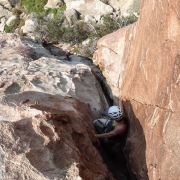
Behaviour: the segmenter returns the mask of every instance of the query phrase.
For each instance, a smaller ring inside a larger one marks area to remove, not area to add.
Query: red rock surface
[[[74,98],[65,97],[52,95],[40,92],[25,92],[13,95],[8,95],[2,98],[2,105],[0,105],[3,118],[7,120],[0,123],[0,140],[2,147],[0,152],[5,164],[2,164],[6,170],[5,175],[14,179],[40,179],[44,180],[51,179],[65,179],[74,180],[87,179],[85,180],[109,179],[113,180],[112,174],[109,172],[97,150],[92,143],[98,143],[97,142],[93,134],[93,123],[94,117],[93,113],[88,105]],[[4,152],[3,157],[2,154],[2,148]]]
[[[95,63],[100,66],[103,72],[110,70],[115,69],[117,75],[107,74],[105,76],[115,96],[121,95],[126,97],[125,107],[130,121],[130,128],[126,148],[127,154],[132,170],[138,179],[144,180],[148,179],[155,180],[161,180],[166,179],[177,180],[180,176],[179,160],[180,156],[180,140],[179,136],[180,130],[180,123],[179,119],[180,115],[180,108],[179,93],[180,87],[179,83],[180,79],[180,52],[179,48],[180,36],[180,20],[179,22],[180,3],[178,0],[160,1],[154,1],[144,0],[141,4],[140,18],[137,23],[106,36],[99,41],[98,45],[98,49],[94,56]],[[105,52],[109,50],[115,57],[118,63],[113,63],[113,60],[109,58],[109,54],[107,58]],[[112,84],[111,79],[116,78],[117,84]],[[105,66],[108,59],[111,66]],[[121,63],[118,71],[117,64]],[[115,39],[110,44],[110,39]],[[116,92],[119,88],[119,94]]]

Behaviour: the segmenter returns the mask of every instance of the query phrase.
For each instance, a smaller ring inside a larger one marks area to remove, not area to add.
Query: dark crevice
[[[91,70],[94,76],[95,76],[101,87],[107,101],[110,107],[111,106],[114,104],[114,101],[112,97],[111,96],[112,93],[110,93],[110,86],[109,88],[106,82],[106,80],[102,75],[98,75],[92,70]]]
[[[131,167],[128,165],[130,164],[128,161],[128,155],[126,155],[126,153],[124,149],[125,148],[127,133],[128,135],[128,131],[117,141],[119,142],[115,144],[117,145],[110,146],[106,146],[102,144],[99,146],[95,145],[96,149],[97,148],[101,155],[105,163],[110,171],[113,175],[115,180],[136,180],[136,178],[132,172],[130,171]],[[112,95],[111,89],[110,88],[107,84],[105,79],[102,75],[98,75],[94,72],[92,70],[92,72],[95,76],[101,87],[105,97],[109,105],[110,106],[114,105],[114,101]],[[127,119],[127,125],[129,128],[129,124]]]
[[[106,146],[102,144],[100,146],[96,146],[96,147],[101,155],[105,164],[106,164],[110,172],[112,173],[115,180],[136,180],[131,178],[132,176],[130,171],[127,167],[127,161],[124,152],[124,145],[119,143],[115,145],[117,146]]]

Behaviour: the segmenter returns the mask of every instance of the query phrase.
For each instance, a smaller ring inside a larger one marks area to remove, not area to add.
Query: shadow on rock
[[[143,129],[140,123],[133,110],[132,106],[131,101],[127,100],[123,102],[126,116],[127,126],[127,130],[125,134],[119,137],[118,138],[118,142],[114,145],[113,146],[109,145],[105,145],[101,144],[101,146],[96,145],[96,146],[100,153],[103,158],[105,164],[106,164],[116,180],[138,180],[136,179],[148,180],[147,171],[145,152],[146,150],[146,143],[144,134]]]
[[[129,122],[128,126],[129,126],[127,135],[126,142],[124,150],[125,158],[126,158],[127,166],[130,172],[129,174],[131,175],[131,179],[134,180],[138,179],[147,180],[149,179],[147,174],[146,157],[145,153],[146,151],[146,142],[144,133],[143,128],[139,120],[136,116],[134,112],[133,107],[139,106],[135,109],[141,109],[139,110],[143,111],[143,105],[141,108],[141,104],[137,104],[136,102],[128,100],[127,99],[124,103],[125,110],[128,118],[129,119],[128,123]],[[133,102],[133,106],[132,104]]]

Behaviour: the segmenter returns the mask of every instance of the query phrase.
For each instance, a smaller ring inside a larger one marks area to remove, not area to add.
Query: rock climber
[[[100,138],[100,141],[104,144],[106,145],[111,144],[115,144],[118,140],[119,136],[120,136],[124,135],[127,129],[127,120],[124,113],[124,110],[121,98],[119,101],[119,106],[111,106],[111,107],[107,109],[106,114],[109,118],[101,118],[94,121],[94,126],[97,132],[97,134],[94,134],[96,138]]]

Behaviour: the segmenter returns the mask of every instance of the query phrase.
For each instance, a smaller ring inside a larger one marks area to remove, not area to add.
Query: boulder
[[[0,5],[0,18],[5,17],[7,20],[11,15],[12,17],[12,12]]]
[[[92,16],[88,14],[84,16],[84,22],[87,22],[88,24],[88,22],[93,24],[96,23],[96,19]]]
[[[0,148],[1,160],[1,177],[4,179],[8,177],[10,179],[40,179],[44,180],[53,179],[89,179],[109,179],[113,180],[112,174],[109,172],[97,150],[91,143],[96,141],[93,135],[92,127],[93,113],[88,105],[74,98],[69,98],[36,91],[27,91],[20,93],[6,96],[1,98],[0,109],[2,117],[0,125],[0,134],[1,144]]]
[[[117,11],[120,10],[121,6],[120,8],[120,0],[107,0],[107,3],[111,6]]]
[[[99,17],[103,15],[108,14],[113,12],[113,8],[110,6],[104,3],[99,0],[90,0],[86,1],[82,0],[77,0],[79,1],[65,1],[67,8],[67,10],[72,9],[74,9],[78,11],[81,15],[86,16],[84,15],[89,15],[89,14],[95,18],[95,19],[99,20]]]
[[[180,25],[178,13],[180,11],[179,0],[162,1],[161,3],[157,1],[151,2],[148,0],[144,0],[141,6],[140,16],[138,21],[134,24],[119,30],[102,38],[98,44],[98,49],[94,55],[94,63],[100,67],[112,90],[115,96],[122,96],[127,100],[123,102],[129,119],[129,132],[126,144],[126,152],[132,169],[137,179],[142,180],[172,179],[173,180],[179,179],[180,175],[180,168],[178,164],[180,144],[179,146],[180,139],[178,135],[180,131],[179,112],[180,105],[179,98],[180,80],[179,76],[180,62],[179,48],[180,34]],[[113,71],[117,72],[112,76]]]
[[[74,9],[71,9],[64,11],[64,14],[70,26],[74,24],[76,23],[74,22],[77,22],[79,18],[79,16],[78,12]]]
[[[53,179],[106,179],[115,180],[107,168],[94,145],[99,145],[93,134],[93,120],[102,113],[106,109],[108,105],[100,84],[94,74],[100,78],[100,71],[90,61],[72,54],[71,61],[63,60],[65,56],[53,56],[40,44],[34,42],[27,38],[21,38],[17,35],[13,34],[0,34],[0,51],[1,55],[0,68],[0,139],[1,143],[0,148],[0,177],[11,179],[40,179],[44,180]]]
[[[38,24],[37,20],[36,13],[30,13],[32,14],[28,15],[27,19],[25,21],[25,25],[21,27],[21,29],[24,34],[28,34],[30,37],[31,35],[34,36],[32,35],[37,33],[36,32]],[[48,18],[47,16],[46,18]]]
[[[33,33],[36,31],[37,26],[37,22],[35,22],[35,21],[31,19],[27,19],[25,22],[25,25],[21,27],[21,29],[24,34]]]
[[[12,16],[6,21],[6,25],[10,26],[14,26],[17,21],[18,18],[14,15]]]
[[[59,8],[62,4],[63,6],[63,1],[61,0],[48,0],[48,1],[44,8],[46,9],[49,8]]]
[[[122,86],[123,81],[123,77],[122,76],[125,70],[125,64],[123,64],[124,51],[123,51],[125,44],[126,34],[127,30],[131,28],[132,24],[128,26],[124,27],[109,35],[107,35],[100,39],[97,44],[97,48],[98,48],[95,52],[93,56],[93,60],[94,64],[98,66],[102,72],[102,73],[106,79],[107,83],[111,88],[113,96],[115,102],[118,103],[119,93],[119,87]]]
[[[50,54],[48,50],[44,49],[41,44],[34,43],[34,42],[27,39],[21,39],[17,36],[13,35],[5,35],[1,34],[1,58],[4,59],[1,63],[0,67],[1,71],[1,84],[0,95],[10,94],[14,93],[18,93],[26,90],[30,90],[44,92],[48,92],[54,94],[60,94],[64,96],[71,96],[81,100],[82,101],[89,104],[93,111],[97,115],[102,112],[107,108],[107,103],[101,88],[92,71],[96,72],[96,74],[100,74],[100,72],[90,61],[80,57],[73,55],[71,56],[72,60],[71,62],[63,60],[66,56],[54,56]]]
[[[7,0],[1,0],[0,3],[0,5],[9,10],[13,9],[12,8],[11,3]]]

